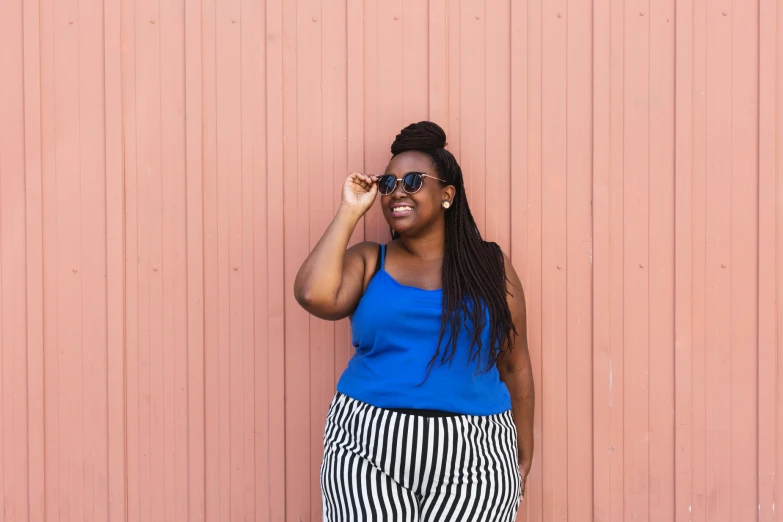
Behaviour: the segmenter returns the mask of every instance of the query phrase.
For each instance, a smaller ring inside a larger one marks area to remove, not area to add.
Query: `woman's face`
[[[435,178],[443,178],[434,168],[432,160],[428,155],[417,151],[407,151],[399,154],[392,158],[386,169],[384,174],[391,174],[400,179],[408,173],[413,172],[418,172],[426,174],[421,187],[417,192],[410,194],[403,191],[403,182],[398,182],[393,193],[380,197],[384,216],[391,228],[401,235],[416,236],[428,230],[436,223],[444,219],[443,201],[453,202],[454,187]]]

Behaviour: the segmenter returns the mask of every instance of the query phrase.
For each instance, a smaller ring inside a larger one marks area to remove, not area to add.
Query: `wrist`
[[[337,213],[338,216],[348,219],[354,222],[354,226],[364,214],[366,212],[345,203],[341,203]]]

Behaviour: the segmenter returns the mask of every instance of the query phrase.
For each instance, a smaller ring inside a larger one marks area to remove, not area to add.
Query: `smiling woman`
[[[422,122],[405,127],[391,147],[392,157],[383,176],[352,173],[344,183],[342,203],[334,219],[300,269],[294,285],[297,301],[316,317],[335,320],[350,316],[355,354],[341,378],[327,417],[321,479],[324,518],[330,522],[351,519],[390,520],[514,520],[532,461],[534,388],[527,344],[524,296],[518,276],[498,245],[483,241],[468,206],[461,169],[446,146],[446,134],[434,123]],[[379,192],[384,216],[394,233],[388,246],[365,242],[345,250],[358,220],[374,203]]]

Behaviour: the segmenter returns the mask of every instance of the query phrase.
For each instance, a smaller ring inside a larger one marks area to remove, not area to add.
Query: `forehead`
[[[400,175],[410,172],[420,172],[427,173],[432,170],[432,160],[427,154],[417,151],[406,151],[393,157],[386,168],[386,173],[390,173]]]

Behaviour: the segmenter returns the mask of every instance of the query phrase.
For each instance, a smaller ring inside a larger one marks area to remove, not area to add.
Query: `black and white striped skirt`
[[[321,482],[324,522],[358,521],[514,521],[520,499],[520,477],[517,454],[517,435],[511,412],[488,416],[457,415],[437,417],[407,414],[374,407],[338,393],[332,402],[327,416],[324,441],[324,456],[321,468]]]

